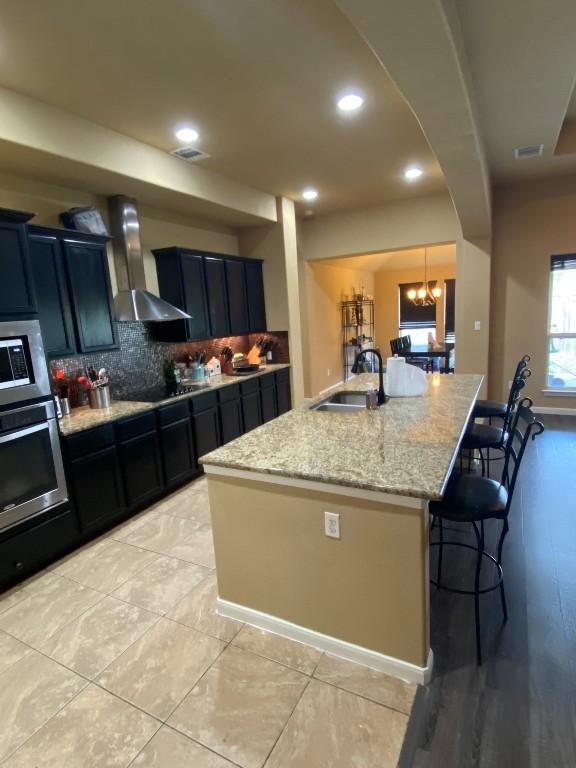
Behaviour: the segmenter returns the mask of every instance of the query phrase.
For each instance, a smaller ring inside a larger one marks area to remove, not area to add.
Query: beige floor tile
[[[31,652],[31,648],[23,643],[7,634],[0,632],[0,674]]]
[[[246,768],[260,768],[282,730],[308,682],[308,678],[283,666],[233,647],[229,646],[170,717],[169,724],[225,757]]]
[[[217,639],[163,618],[112,663],[98,679],[99,684],[156,717],[165,720],[225,648],[225,644]]]
[[[159,619],[157,615],[126,603],[106,595],[101,601],[39,645],[39,649],[55,660],[83,675],[92,679],[100,673]]]
[[[313,680],[302,697],[266,764],[266,768],[361,768],[396,768],[403,741],[408,719],[405,715],[329,685]]]
[[[6,670],[0,677],[0,711],[1,715],[0,736],[0,761],[20,746],[51,717],[74,697],[86,684],[85,680],[35,651],[31,651],[28,655]]]
[[[216,610],[217,586],[215,574],[211,574],[196,587],[171,611],[166,615],[174,620],[228,642],[233,639],[242,626],[240,622],[219,616]]]
[[[397,710],[406,714],[410,714],[417,688],[416,684],[411,684],[361,665],[349,662],[326,654],[322,658],[315,672],[314,677]]]
[[[122,540],[127,543],[155,552],[205,566],[209,568],[214,568],[214,555],[211,531],[207,526],[200,528],[192,521],[165,514],[157,514],[143,522]]]
[[[165,556],[159,557],[116,590],[113,595],[128,602],[156,613],[163,614],[172,609],[185,595],[210,574],[210,570],[201,566]]]
[[[4,612],[31,594],[34,590],[46,588],[50,584],[56,583],[57,579],[46,569],[35,574],[6,591],[0,594],[0,614]]]
[[[293,641],[248,625],[245,625],[232,641],[234,645],[294,668],[307,675],[311,675],[322,655],[322,652],[301,643]]]
[[[153,735],[160,725],[158,721],[99,688],[90,685],[50,720],[6,762],[3,768],[126,768]]]
[[[110,539],[105,539],[97,544],[80,552],[61,564],[55,571],[55,573],[102,592],[108,593],[113,591],[158,557],[149,551]]]
[[[35,647],[103,598],[101,593],[56,575],[48,574],[49,579],[44,579],[41,586],[34,585],[25,589],[27,596],[12,607],[0,615],[0,628],[20,640]]]
[[[154,736],[134,761],[131,767],[136,768],[235,768],[233,764],[211,751],[192,741],[182,734],[163,726]]]

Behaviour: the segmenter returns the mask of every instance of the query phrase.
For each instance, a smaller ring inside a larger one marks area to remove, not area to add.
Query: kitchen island
[[[432,657],[429,644],[428,501],[441,498],[454,463],[465,427],[482,383],[480,375],[431,376],[425,397],[392,399],[377,410],[340,413],[310,410],[313,400],[202,458],[208,481],[218,580],[220,613],[414,682],[425,682],[431,673]],[[325,512],[339,514],[340,539],[328,537],[325,532]],[[369,381],[377,385],[377,376],[363,373],[341,389],[365,390]]]

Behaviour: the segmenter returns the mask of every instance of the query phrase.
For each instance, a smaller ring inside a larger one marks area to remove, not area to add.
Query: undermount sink
[[[349,413],[364,410],[366,406],[366,393],[359,391],[341,391],[313,405],[310,409],[316,411],[343,413]]]

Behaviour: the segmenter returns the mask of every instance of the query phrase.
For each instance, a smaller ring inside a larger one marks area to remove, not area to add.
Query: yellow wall
[[[374,295],[374,274],[371,272],[339,267],[319,261],[303,263],[301,271],[305,284],[302,293],[305,297],[306,306],[304,314],[305,319],[304,332],[307,336],[305,368],[305,392],[309,397],[343,380],[342,338],[340,302],[344,294],[351,295],[353,288],[359,289],[362,283],[367,294]]]
[[[543,395],[540,390],[545,387],[547,354],[547,323],[550,255],[576,252],[576,177],[572,176],[497,189],[494,198],[494,215],[490,365],[490,395],[504,400],[508,390],[508,382],[518,359],[527,352],[533,357],[530,366],[533,372],[527,391],[538,406],[576,408],[576,397],[554,397]]]
[[[422,280],[422,268],[400,270],[383,270],[375,274],[375,292],[376,336],[380,349],[385,357],[390,355],[390,348],[389,341],[399,335],[399,297],[398,286],[403,283],[418,282]],[[444,280],[456,277],[456,264],[454,260],[454,264],[441,265],[427,268],[429,280],[437,280],[444,291]],[[443,340],[444,334],[444,295],[436,304],[436,340]]]

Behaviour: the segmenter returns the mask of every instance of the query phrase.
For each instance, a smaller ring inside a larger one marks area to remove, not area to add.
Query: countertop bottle
[[[366,409],[371,410],[376,410],[378,407],[378,398],[377,393],[374,386],[372,382],[368,382],[368,388],[366,394]]]

